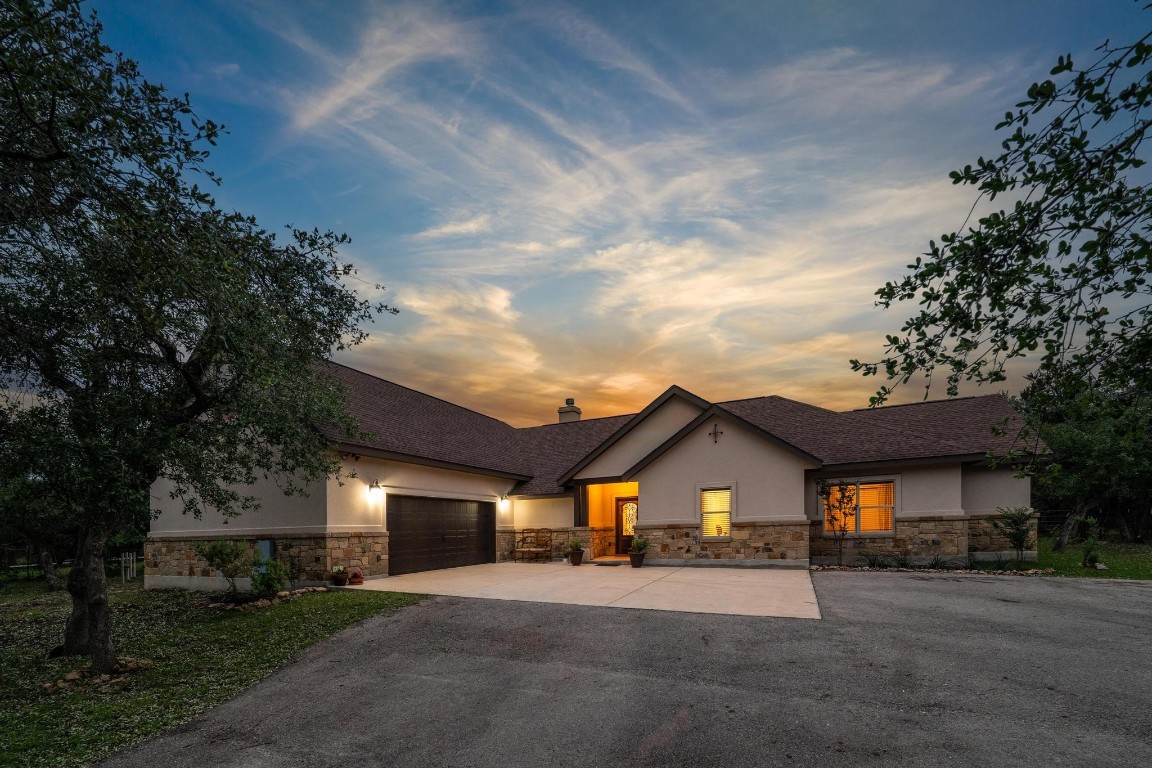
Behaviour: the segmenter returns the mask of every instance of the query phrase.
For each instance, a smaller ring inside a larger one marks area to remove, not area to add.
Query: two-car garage
[[[389,557],[389,574],[393,575],[494,562],[496,558],[496,510],[493,502],[388,494],[386,507]]]

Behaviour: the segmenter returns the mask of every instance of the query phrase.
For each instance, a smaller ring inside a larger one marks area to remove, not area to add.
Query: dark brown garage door
[[[388,495],[387,500],[387,526],[389,534],[389,571],[391,575],[495,562],[495,503],[485,502],[396,495]]]

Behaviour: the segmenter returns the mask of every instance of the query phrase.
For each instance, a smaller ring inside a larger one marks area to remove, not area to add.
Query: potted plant
[[[642,566],[645,554],[649,543],[647,539],[636,535],[633,539],[629,554],[630,563],[633,568],[638,568]]]
[[[572,538],[567,545],[567,553],[569,561],[573,566],[578,566],[581,564],[583,555],[583,543],[578,539]]]
[[[353,566],[348,571],[348,584],[353,585],[359,585],[364,583],[364,573],[360,567]]]
[[[332,582],[334,586],[346,586],[348,583],[349,577],[344,565],[334,565],[331,570],[332,578]]]

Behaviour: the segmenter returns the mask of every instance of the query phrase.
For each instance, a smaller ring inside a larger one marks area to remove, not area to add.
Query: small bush
[[[1100,561],[1099,555],[1100,537],[1100,527],[1096,519],[1090,516],[1086,516],[1081,519],[1087,525],[1087,536],[1082,544],[1082,552],[1081,565],[1086,568],[1091,567],[1095,567]]]
[[[886,569],[891,566],[891,562],[886,555],[877,553],[868,553],[864,555],[867,567],[881,569]]]
[[[991,523],[998,532],[1002,533],[1016,552],[1017,561],[1023,561],[1023,552],[1034,542],[1032,525],[1035,517],[1035,511],[1030,507],[1019,507],[1013,508],[999,507],[997,511],[1001,514],[998,518],[991,518]]]
[[[898,568],[904,568],[906,569],[911,567],[911,559],[906,553],[901,553],[894,556],[892,560],[894,566]]]
[[[255,593],[262,596],[271,596],[282,590],[288,580],[289,568],[283,561],[276,559],[262,561],[257,557],[253,562],[251,577],[252,588]]]
[[[929,563],[927,567],[931,569],[940,570],[945,570],[950,568],[950,563],[943,557],[937,553]]]
[[[235,596],[238,592],[235,579],[243,575],[249,564],[246,556],[248,552],[247,546],[239,542],[218,540],[209,543],[197,542],[194,547],[195,553],[205,559],[211,567],[220,572],[228,581],[228,594]]]

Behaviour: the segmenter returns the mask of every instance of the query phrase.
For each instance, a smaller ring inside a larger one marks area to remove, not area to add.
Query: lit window
[[[701,505],[702,538],[722,538],[731,536],[731,506],[732,490],[730,487],[701,489],[700,501]]]
[[[860,482],[852,481],[844,483],[828,483],[828,494],[824,500],[824,532],[837,533],[841,524],[846,525],[849,533],[883,533],[893,531],[894,505],[894,481],[872,482]],[[841,497],[841,486],[844,486],[844,493]]]

